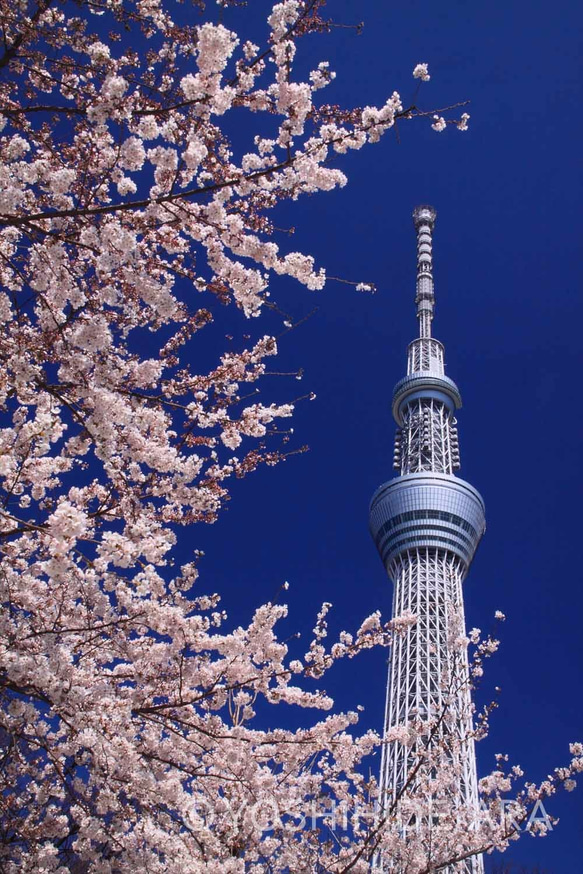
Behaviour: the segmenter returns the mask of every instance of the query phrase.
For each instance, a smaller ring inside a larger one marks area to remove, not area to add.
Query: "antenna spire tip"
[[[433,228],[436,218],[437,213],[434,207],[427,205],[418,205],[413,212],[413,218],[416,229],[418,229],[421,224],[428,224]]]

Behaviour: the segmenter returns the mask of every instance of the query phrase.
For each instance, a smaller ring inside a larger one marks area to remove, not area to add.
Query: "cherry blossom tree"
[[[377,613],[327,647],[325,604],[304,657],[294,659],[275,631],[287,608],[271,603],[259,607],[247,627],[231,627],[216,595],[199,592],[197,559],[176,569],[170,560],[178,538],[197,522],[214,522],[228,496],[229,481],[286,458],[285,447],[267,439],[295,405],[245,400],[278,350],[275,337],[258,335],[248,348],[223,353],[209,372],[200,373],[192,360],[196,335],[214,320],[213,303],[234,304],[248,320],[274,304],[272,291],[283,274],[312,290],[323,289],[327,276],[311,255],[279,249],[270,212],[279,202],[346,184],[333,158],[377,141],[398,122],[424,118],[436,130],[467,127],[469,115],[405,106],[394,91],[383,106],[346,109],[317,100],[336,74],[322,61],[303,82],[294,77],[294,57],[303,36],[331,29],[320,0],[286,0],[269,10],[263,47],[245,40],[227,25],[230,1],[207,10],[154,0],[0,0],[0,322],[1,641],[0,648],[0,861],[5,872],[120,872],[367,871],[380,853],[408,871],[424,872],[493,847],[503,849],[527,821],[535,804],[583,768],[583,747],[572,745],[572,761],[542,784],[514,792],[510,819],[500,816],[502,797],[522,774],[503,762],[483,782],[485,814],[474,829],[463,812],[428,815],[435,799],[457,775],[455,749],[443,743],[446,713],[410,727],[396,741],[415,745],[415,778],[404,787],[398,810],[379,808],[376,780],[365,776],[367,759],[380,744],[377,733],[356,734],[357,713],[318,715],[310,728],[261,730],[257,708],[282,702],[326,712],[334,704],[316,685],[333,663],[406,632],[415,617],[403,616],[384,626]],[[227,135],[229,112],[244,118],[245,148]],[[475,638],[474,678],[495,642]],[[322,812],[343,809],[349,820],[340,837]],[[478,738],[487,731],[487,712],[475,723]],[[422,83],[430,78],[423,62],[412,73]],[[403,817],[417,816],[418,829],[403,829]]]

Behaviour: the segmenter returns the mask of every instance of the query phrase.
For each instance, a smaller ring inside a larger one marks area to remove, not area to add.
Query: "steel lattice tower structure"
[[[410,610],[418,617],[415,625],[393,643],[390,654],[385,723],[385,738],[390,728],[440,715],[447,698],[450,715],[445,731],[457,733],[460,780],[452,804],[461,810],[478,812],[477,782],[470,694],[466,680],[468,668],[466,651],[451,648],[452,626],[465,630],[462,584],[485,528],[484,502],[477,490],[454,473],[461,467],[455,411],[462,405],[458,387],[444,372],[444,346],[430,335],[435,302],[432,260],[432,234],[437,212],[430,206],[419,206],[412,213],[417,233],[417,270],[416,299],[419,335],[408,347],[407,375],[396,384],[391,407],[397,426],[393,461],[397,476],[380,487],[373,497],[370,510],[370,530],[385,567],[394,584],[393,617]],[[395,803],[414,760],[415,750],[396,742],[385,742],[381,766],[381,798],[385,807]],[[475,857],[446,870],[466,874],[483,874],[483,857]],[[381,860],[376,865],[386,871],[400,870]]]

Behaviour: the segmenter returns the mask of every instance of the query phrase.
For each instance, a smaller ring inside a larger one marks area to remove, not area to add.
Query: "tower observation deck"
[[[485,504],[476,489],[455,474],[461,468],[456,413],[462,404],[458,387],[444,372],[444,346],[431,335],[435,301],[431,242],[437,212],[430,206],[419,206],[412,213],[417,233],[417,270],[416,299],[419,335],[408,347],[407,375],[395,385],[391,407],[397,426],[394,449],[396,477],[379,487],[371,502],[369,524],[377,549],[393,585],[393,617],[412,611],[417,621],[404,635],[395,640],[390,652],[381,778],[381,809],[397,812],[401,793],[418,761],[420,741],[410,747],[389,739],[391,729],[427,721],[435,724],[434,737],[451,758],[447,765],[457,777],[446,798],[439,799],[444,818],[472,826],[478,815],[477,777],[472,729],[472,707],[468,681],[467,651],[452,642],[465,634],[462,585],[485,528]],[[459,874],[484,874],[481,855],[438,870]],[[402,861],[381,859],[377,865],[384,873],[404,870]],[[435,804],[437,815],[425,816],[425,830],[431,843],[429,821],[440,827],[439,804]],[[419,815],[409,820],[417,823],[418,833],[422,828]]]

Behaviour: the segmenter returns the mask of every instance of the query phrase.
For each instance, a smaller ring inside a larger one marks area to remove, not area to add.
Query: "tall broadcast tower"
[[[460,821],[471,822],[478,809],[476,766],[472,730],[471,700],[467,682],[467,656],[465,650],[452,646],[452,636],[465,633],[462,586],[485,527],[485,504],[476,489],[455,474],[461,465],[455,414],[462,402],[457,386],[444,372],[444,346],[430,335],[435,301],[432,265],[432,233],[437,213],[431,206],[419,206],[412,213],[417,233],[417,270],[416,299],[419,335],[408,347],[407,375],[395,385],[391,409],[397,424],[394,455],[395,478],[381,486],[373,497],[370,510],[370,529],[385,568],[394,585],[393,617],[410,610],[417,617],[416,623],[393,644],[390,655],[385,731],[419,720],[438,720],[445,710],[449,714],[438,729],[439,736],[455,733],[459,777],[451,804],[460,814]],[[385,809],[395,805],[413,767],[417,750],[393,741],[384,744],[381,768],[381,796]],[[482,856],[449,867],[446,871],[483,874]],[[399,871],[398,866],[380,862],[382,870]]]

